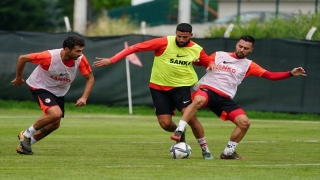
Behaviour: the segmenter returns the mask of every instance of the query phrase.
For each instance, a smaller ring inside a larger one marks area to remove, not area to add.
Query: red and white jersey
[[[252,61],[247,59],[248,58],[241,59],[237,59],[231,56],[226,52],[218,51],[220,52],[216,52],[215,59],[215,63],[219,69],[214,72],[210,71],[209,71],[202,77],[194,87],[195,90],[202,86],[203,87],[208,87],[217,90],[223,94],[227,95],[231,98],[233,98],[236,93],[237,89],[237,87],[242,81],[246,76],[249,67]]]
[[[64,96],[68,91],[72,82],[75,78],[80,63],[85,64],[89,64],[84,56],[85,55],[80,56],[77,60],[68,60],[70,65],[66,65],[61,58],[60,51],[61,53],[62,49],[53,49],[55,50],[50,50],[39,53],[34,53],[30,55],[30,60],[36,64],[39,64],[26,81],[29,86],[34,89],[44,89],[52,93],[58,97]],[[82,74],[86,74],[91,72],[91,68],[87,66],[86,71],[82,70]]]

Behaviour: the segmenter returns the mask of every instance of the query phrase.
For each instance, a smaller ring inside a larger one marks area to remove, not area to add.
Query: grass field
[[[194,179],[198,180],[211,179],[243,179],[247,180],[266,179],[296,180],[301,179],[320,179],[320,121],[312,121],[252,120],[252,124],[248,134],[237,147],[237,152],[242,156],[249,159],[245,161],[222,160],[218,158],[225,146],[234,127],[232,123],[219,120],[215,118],[199,118],[204,126],[209,147],[215,158],[211,161],[202,160],[201,150],[188,127],[187,141],[192,148],[192,156],[188,159],[172,159],[169,152],[170,146],[174,143],[170,138],[171,133],[163,131],[157,123],[155,116],[127,115],[123,116],[117,115],[69,112],[63,120],[59,130],[33,145],[35,155],[29,156],[16,154],[15,149],[19,142],[16,137],[19,131],[23,130],[30,126],[41,113],[39,110],[0,110],[0,179],[32,179],[36,180],[45,179],[84,179],[145,180],[149,179],[160,180],[173,179],[177,180]],[[178,123],[178,116],[173,120]]]

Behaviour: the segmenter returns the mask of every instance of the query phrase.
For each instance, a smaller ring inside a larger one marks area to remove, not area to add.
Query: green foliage
[[[34,0],[14,0],[16,1],[8,0],[0,0],[0,18],[1,16],[0,25],[0,30],[8,30],[12,31],[21,30],[38,30],[42,31],[50,29],[50,24],[46,20],[49,16],[45,10],[46,4],[44,1]]]
[[[118,115],[77,113],[67,112],[65,118],[62,119],[60,128],[32,146],[35,155],[29,156],[16,154],[15,149],[19,143],[17,136],[18,132],[27,128],[40,116],[39,112],[29,114],[30,110],[13,111],[9,110],[0,113],[0,179],[7,180],[19,180],[23,179],[42,180],[151,180],[166,180],[170,179],[181,180],[233,179],[240,180],[298,180],[302,179],[307,180],[319,179],[320,156],[319,149],[319,136],[320,122],[305,122],[253,120],[250,129],[247,134],[237,147],[237,152],[242,156],[249,159],[245,161],[229,160],[220,160],[219,156],[225,147],[234,128],[234,124],[222,121],[216,118],[202,118],[201,121],[205,129],[207,143],[215,159],[211,161],[203,160],[200,147],[192,134],[191,127],[187,127],[186,139],[192,149],[192,153],[189,159],[172,159],[169,153],[169,148],[175,142],[169,139],[170,133],[162,130],[154,116]],[[180,121],[176,117],[175,122]]]
[[[132,34],[138,31],[139,29],[140,28],[136,27],[134,22],[127,18],[119,19],[111,19],[105,15],[101,15],[95,22],[89,25],[87,29],[86,36],[108,36],[117,35]]]
[[[253,21],[248,24],[242,25],[244,24],[235,24],[235,25],[230,35],[231,38],[238,38],[245,34],[249,34],[256,38],[284,38],[301,39],[305,39],[308,32],[312,27],[316,27],[317,29],[313,36],[312,35],[312,40],[320,41],[320,13],[316,14],[303,14],[301,13],[289,20],[278,19],[274,18],[269,21],[259,24],[258,21]],[[218,27],[214,26],[210,27],[207,32],[206,37],[223,37],[224,33],[227,29],[227,25]]]
[[[36,31],[55,32],[65,27],[64,26],[63,16],[68,16],[71,21],[73,16],[73,0],[14,0],[16,1],[8,0],[0,0],[0,15],[1,19],[0,24],[0,30],[19,31]]]
[[[131,4],[131,0],[91,0],[90,2],[92,7],[95,11],[100,12],[104,9],[109,10],[116,8],[127,6],[130,6]]]

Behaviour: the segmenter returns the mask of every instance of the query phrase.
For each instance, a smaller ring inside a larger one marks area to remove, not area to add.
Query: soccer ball
[[[192,150],[190,146],[187,144],[183,142],[181,142],[176,144],[175,144],[171,146],[170,151],[171,156],[175,159],[182,159],[190,157],[191,155]]]

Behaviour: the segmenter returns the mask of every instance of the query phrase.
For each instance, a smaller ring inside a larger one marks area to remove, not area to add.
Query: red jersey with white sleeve
[[[291,77],[290,71],[282,72],[271,72],[266,70],[254,62],[246,58],[240,59],[235,56],[233,52],[224,52],[220,51],[222,52],[217,52],[210,55],[210,57],[214,60],[217,65],[218,69],[217,71],[213,72],[208,71],[199,81],[194,87],[195,91],[199,88],[206,88],[224,97],[233,98],[237,90],[237,86],[241,83],[242,80],[250,75],[265,78],[271,80],[279,80]]]
[[[77,69],[79,69],[82,75],[86,75],[92,72],[92,70],[85,56],[84,55],[80,56],[77,60],[72,60],[62,61],[60,53],[63,49],[55,49],[53,50],[49,50],[37,53],[33,53],[29,55],[31,62],[38,65],[34,70],[26,81],[31,89],[44,89],[52,93],[58,97],[62,97],[67,93],[69,89],[71,84],[76,77]]]

